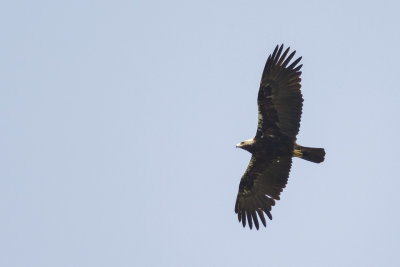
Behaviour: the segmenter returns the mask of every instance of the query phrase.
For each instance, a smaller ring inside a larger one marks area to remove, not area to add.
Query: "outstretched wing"
[[[258,231],[259,227],[258,216],[265,227],[266,225],[266,221],[263,212],[272,220],[271,207],[275,205],[275,200],[279,200],[280,194],[287,183],[292,161],[292,156],[274,158],[258,157],[253,155],[246,171],[241,180],[235,206],[235,211],[238,215],[238,219],[242,222],[244,228],[246,225],[246,220],[247,220],[249,227],[252,228],[253,222]]]
[[[297,64],[301,61],[301,57],[290,63],[296,52],[289,54],[289,47],[283,53],[283,45],[276,47],[272,55],[269,56],[264,69],[258,95],[258,125],[256,137],[259,140],[266,136],[274,137],[284,135],[291,140],[295,141],[299,130],[303,98],[300,90],[301,74],[300,70],[302,66]],[[238,218],[245,227],[247,221],[251,229],[253,224],[258,230],[259,226],[258,217],[265,227],[266,225],[264,213],[272,220],[271,208],[279,198],[280,194],[287,183],[292,161],[292,155],[277,157],[272,157],[273,153],[266,153],[260,154],[258,153],[253,155],[246,171],[241,180],[235,207],[235,211],[238,215]],[[279,146],[279,139],[276,139],[275,145]],[[282,143],[282,146],[287,146],[289,143]]]
[[[282,54],[283,44],[279,48],[277,45],[273,53],[268,58],[262,76],[261,83],[258,95],[258,127],[256,136],[270,135],[274,136],[281,133],[295,140],[297,134],[299,130],[303,98],[300,90],[301,86],[300,70],[302,65],[297,66],[301,59],[301,56],[289,65],[290,61],[295,56],[295,50],[288,57],[289,47]]]

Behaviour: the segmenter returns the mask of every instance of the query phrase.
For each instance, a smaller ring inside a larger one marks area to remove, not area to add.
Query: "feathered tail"
[[[302,158],[302,159],[316,163],[320,163],[324,161],[325,155],[325,150],[322,148],[316,148],[304,147],[296,144],[295,147],[293,155],[296,157]]]

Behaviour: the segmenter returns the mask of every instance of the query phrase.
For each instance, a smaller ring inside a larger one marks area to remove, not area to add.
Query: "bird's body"
[[[252,157],[239,185],[239,190],[236,202],[235,209],[239,219],[245,227],[247,221],[251,229],[253,224],[259,229],[258,217],[266,227],[265,213],[272,220],[271,208],[280,197],[280,193],[286,185],[290,170],[293,156],[318,163],[324,161],[325,151],[321,148],[309,148],[300,146],[296,142],[296,137],[299,131],[303,100],[300,88],[301,65],[297,66],[302,57],[289,64],[295,53],[294,51],[286,58],[289,48],[282,54],[283,46],[276,47],[272,55],[270,55],[264,68],[257,100],[258,104],[258,124],[256,137],[242,142],[236,146],[252,153]]]

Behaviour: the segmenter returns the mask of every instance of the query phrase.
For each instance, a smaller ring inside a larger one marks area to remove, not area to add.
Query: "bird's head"
[[[246,140],[237,144],[236,147],[236,148],[240,148],[248,151],[251,152],[251,150],[255,142],[254,138],[251,138],[253,139]]]

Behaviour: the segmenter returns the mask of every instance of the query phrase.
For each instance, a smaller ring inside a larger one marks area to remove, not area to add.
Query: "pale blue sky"
[[[399,166],[400,98],[399,71],[400,51],[400,5],[394,1],[51,1],[7,1],[0,4],[0,123],[0,266],[85,266],[400,266]],[[307,146],[326,147],[326,162],[318,165],[295,158],[287,187],[272,211],[274,219],[259,231],[243,229],[233,210],[239,182],[251,155],[234,147],[237,142],[255,136],[257,117],[256,99],[260,77],[266,60],[277,43],[291,46],[303,60],[303,95],[305,100],[298,142]]]

